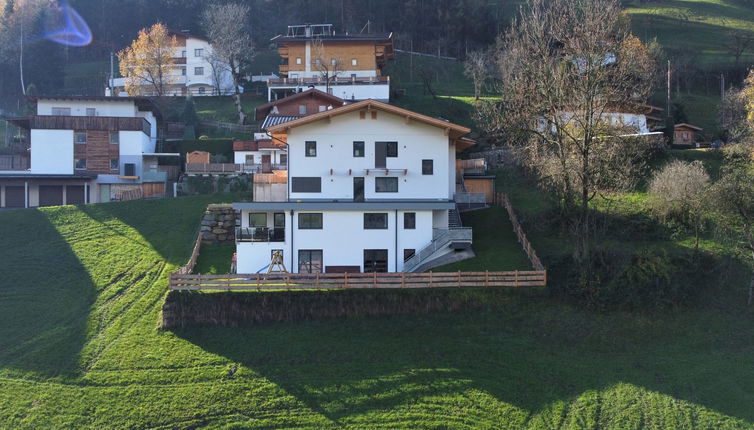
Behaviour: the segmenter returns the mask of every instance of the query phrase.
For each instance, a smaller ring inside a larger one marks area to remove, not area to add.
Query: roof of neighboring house
[[[172,29],[168,29],[167,31],[168,35],[177,37],[198,39],[209,43],[209,40],[203,37],[193,34],[189,33],[191,32],[174,30]]]
[[[281,149],[281,147],[273,143],[272,139],[257,139],[259,140],[247,141],[241,141],[237,140],[233,142],[233,151],[255,151],[267,149],[272,149],[274,150]]]
[[[256,109],[255,115],[256,121],[260,121],[272,111],[273,107],[294,102],[306,97],[315,98],[324,101],[325,103],[334,107],[341,106],[347,102],[342,99],[319,90],[312,88],[305,91],[291,95],[287,97],[260,105]]]
[[[272,115],[268,115],[264,120],[261,126],[261,130],[265,130],[270,127],[279,125],[288,122],[305,117],[303,116],[294,116]]]
[[[679,128],[688,128],[697,131],[703,131],[703,128],[702,128],[686,123],[675,124],[674,128],[678,129]]]
[[[91,179],[96,178],[97,174],[78,173],[69,175],[63,174],[34,174],[4,173],[0,173],[0,179],[68,179],[72,180]]]
[[[281,124],[276,125],[268,128],[268,132],[278,133],[285,132],[289,129],[333,117],[361,110],[377,110],[405,117],[407,120],[419,122],[446,130],[449,138],[456,139],[463,142],[465,145],[472,146],[475,142],[470,139],[460,139],[471,131],[469,128],[444,120],[435,118],[375,100],[368,99],[362,101],[350,104],[337,108],[313,114]]]

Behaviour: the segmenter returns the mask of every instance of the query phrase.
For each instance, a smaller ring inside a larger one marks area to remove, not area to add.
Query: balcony
[[[119,131],[140,131],[151,137],[151,125],[146,119],[139,117],[117,117],[95,116],[66,116],[44,115],[35,115],[30,117],[12,118],[8,119],[9,122],[19,127],[27,130],[32,129],[59,130],[78,130]]]
[[[268,82],[268,86],[281,87],[294,87],[314,85],[325,85],[326,81],[320,76],[315,77],[293,78],[269,79]],[[388,76],[376,76],[372,77],[338,77],[330,79],[330,85],[371,85],[388,84],[390,80]],[[282,66],[280,72],[283,73]],[[285,66],[287,73],[287,66]]]
[[[167,172],[161,171],[144,171],[142,174],[142,182],[167,182]]]
[[[235,232],[236,242],[285,242],[285,228],[252,227],[250,228],[236,228]]]
[[[24,171],[30,169],[30,158],[25,155],[0,155],[0,171]]]

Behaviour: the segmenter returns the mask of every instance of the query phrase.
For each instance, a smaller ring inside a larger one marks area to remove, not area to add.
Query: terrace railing
[[[409,272],[415,269],[437,251],[443,248],[449,247],[452,242],[472,242],[472,228],[462,228],[440,229],[433,229],[433,240],[426,246],[417,252],[404,263],[404,271]]]
[[[273,228],[259,227],[245,228],[237,227],[235,231],[236,242],[285,242],[285,228]]]

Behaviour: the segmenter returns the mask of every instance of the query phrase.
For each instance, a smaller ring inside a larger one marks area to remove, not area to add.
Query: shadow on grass
[[[0,260],[5,268],[0,275],[0,367],[25,369],[47,376],[77,373],[79,354],[85,342],[87,321],[90,309],[96,298],[96,287],[91,277],[72,249],[70,244],[55,226],[51,217],[66,217],[67,211],[18,210],[0,213],[0,235],[2,242],[0,249]]]
[[[199,328],[176,331],[177,335],[205,349],[256,371],[334,422],[341,423],[380,413],[392,419],[408,410],[425,408],[440,411],[447,420],[470,411],[465,408],[495,408],[486,417],[509,414],[506,419],[520,419],[523,425],[528,416],[544,412],[560,402],[568,403],[593,390],[609,398],[614,387],[628,384],[637,391],[622,398],[604,402],[602,414],[626,412],[608,409],[610,403],[629,407],[639,401],[634,395],[664,395],[703,407],[706,414],[719,413],[754,423],[754,412],[749,405],[753,377],[749,371],[754,365],[752,321],[740,312],[724,313],[697,311],[641,319],[628,314],[600,315],[587,313],[549,301],[510,301],[488,310],[414,316],[402,316],[276,324],[247,328]],[[654,408],[643,413],[657,413]]]

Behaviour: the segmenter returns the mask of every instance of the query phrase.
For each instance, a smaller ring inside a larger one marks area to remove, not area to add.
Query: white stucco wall
[[[272,249],[282,249],[287,269],[294,273],[298,272],[298,250],[322,250],[323,258],[323,266],[359,266],[363,272],[364,249],[386,249],[388,253],[388,270],[392,272],[403,270],[403,249],[415,249],[417,252],[432,241],[433,211],[397,211],[397,238],[396,234],[396,211],[384,211],[376,210],[375,213],[388,213],[388,229],[372,230],[364,230],[364,211],[323,211],[323,230],[298,230],[298,211],[291,217],[290,211],[286,212],[286,229],[285,242],[237,242],[237,273],[255,273],[269,264]],[[409,230],[403,228],[404,212],[416,212],[416,228]],[[253,211],[243,210],[241,217],[243,227],[248,227],[248,214]],[[268,226],[272,227],[273,218],[271,210],[267,215]],[[304,211],[303,213],[311,213],[314,211]]]
[[[134,102],[125,100],[101,101],[67,100],[41,99],[37,101],[37,115],[52,115],[52,107],[71,108],[71,116],[86,116],[86,108],[94,108],[96,111],[96,116],[127,117],[134,117],[136,114],[136,108]]]
[[[365,119],[359,119],[359,112],[354,112],[333,117],[330,124],[325,120],[291,129],[288,136],[289,150],[289,177],[322,177],[322,193],[293,193],[290,179],[291,199],[353,199],[353,177],[365,177],[365,196],[367,200],[426,199],[452,199],[454,190],[454,171],[455,155],[442,129],[414,121],[406,125],[405,118],[377,110],[377,119],[373,120],[368,113]],[[385,177],[384,173],[372,171],[366,176],[365,169],[375,169],[375,145],[376,141],[398,141],[398,158],[387,157],[387,169],[408,169],[407,175],[397,171],[392,171],[388,175],[398,177],[398,193],[375,193],[375,177]],[[317,157],[305,157],[305,141],[317,141]],[[365,157],[353,157],[353,141],[365,141]],[[422,159],[433,159],[433,175],[422,175]]]
[[[258,151],[234,151],[234,164],[246,164],[246,155],[254,155],[254,164],[260,164],[262,159],[261,156],[264,155],[270,155],[272,165],[273,164],[286,164],[280,162],[280,154],[286,154],[286,152],[281,150],[262,150]]]
[[[31,147],[31,168],[30,172],[33,174],[74,174],[73,147],[73,130],[45,130],[33,129],[30,131]]]

